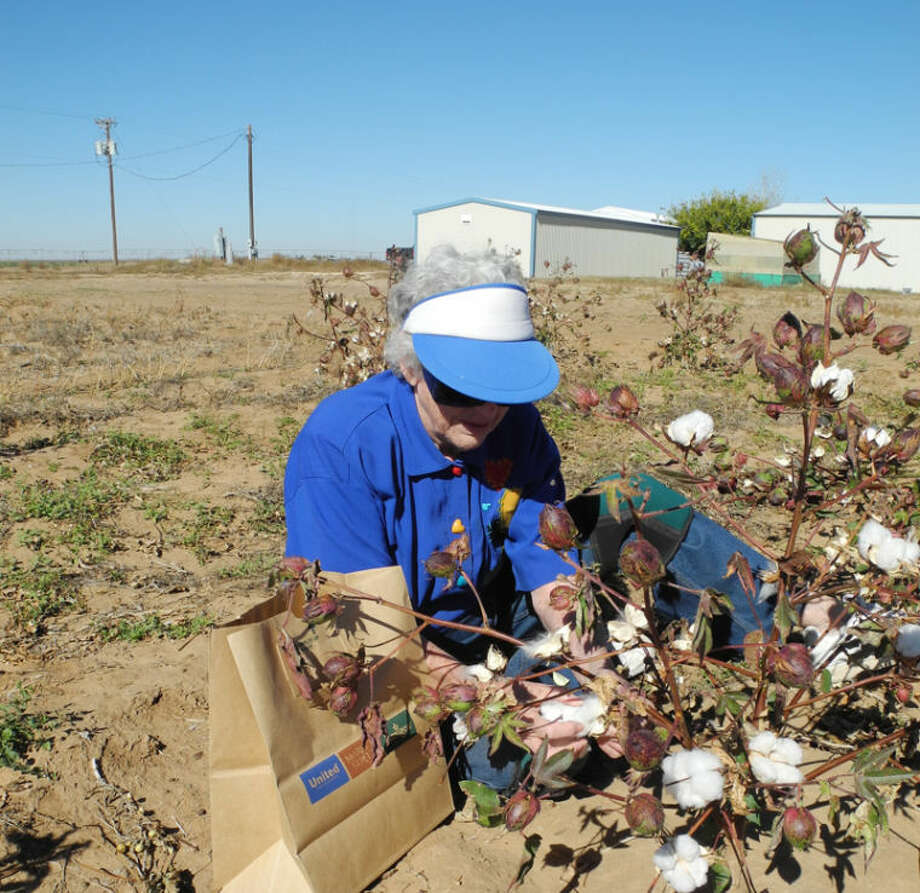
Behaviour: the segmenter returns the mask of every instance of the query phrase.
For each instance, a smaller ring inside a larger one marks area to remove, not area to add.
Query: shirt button
[[[462,474],[462,468],[456,465],[452,465],[451,470],[453,476],[458,477]]]

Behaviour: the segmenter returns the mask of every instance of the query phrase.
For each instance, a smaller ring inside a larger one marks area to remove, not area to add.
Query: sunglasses
[[[433,400],[440,405],[454,407],[475,407],[483,405],[485,401],[468,396],[450,387],[438,379],[427,370],[423,368],[422,370],[425,381]]]

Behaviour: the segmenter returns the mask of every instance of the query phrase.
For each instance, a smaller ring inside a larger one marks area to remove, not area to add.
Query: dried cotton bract
[[[804,777],[798,766],[803,760],[802,748],[792,739],[779,737],[770,731],[763,731],[752,738],[747,746],[751,770],[756,779],[765,784],[774,784],[785,785],[798,784],[804,781]]]
[[[487,669],[494,673],[499,673],[503,671],[507,665],[508,659],[504,653],[494,645],[490,645],[485,662]]]
[[[678,893],[690,893],[707,883],[708,864],[698,843],[689,835],[681,834],[669,840],[653,854],[654,863],[667,883]]]
[[[682,809],[700,808],[713,801],[719,800],[722,795],[724,782],[721,763],[718,757],[711,753],[700,749],[688,750],[680,750],[662,760],[663,782]]]
[[[677,418],[670,423],[666,431],[666,436],[674,443],[685,448],[699,447],[706,443],[712,436],[714,425],[712,417],[700,410],[695,410]]]

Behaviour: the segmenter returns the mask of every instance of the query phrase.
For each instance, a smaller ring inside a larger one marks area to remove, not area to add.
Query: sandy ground
[[[9,694],[22,684],[31,694],[28,712],[48,715],[48,748],[31,751],[34,773],[0,767],[0,891],[209,889],[207,632],[175,639],[155,634],[134,642],[104,632],[158,618],[162,629],[196,620],[224,623],[266,595],[267,567],[283,552],[280,476],[289,441],[329,385],[314,373],[317,345],[289,324],[293,313],[307,328],[320,322],[308,299],[309,274],[300,272],[188,275],[54,274],[5,270],[0,275],[0,564],[0,692]],[[522,891],[646,891],[654,883],[650,841],[628,841],[621,813],[601,797],[574,797],[547,805],[529,829],[543,839]],[[760,889],[916,891],[920,837],[915,798],[902,803],[866,877],[859,846],[830,834],[808,854],[765,859],[766,835],[751,843],[751,870]],[[668,290],[660,283],[581,283],[604,296],[590,331],[606,383],[627,382],[638,388],[652,415],[687,409],[688,384],[679,373],[652,370],[649,355],[668,331],[653,306]],[[375,884],[376,891],[505,890],[514,879],[523,853],[523,836],[482,828],[461,814],[431,833]],[[601,471],[647,459],[643,446],[573,414],[564,393],[543,410],[562,449],[569,488],[585,485]],[[111,432],[129,432],[179,444],[184,458],[164,477],[150,468],[102,464],[97,451]],[[102,500],[88,505],[82,528],[72,515],[38,517],[22,510],[26,493],[60,492],[92,467]],[[49,589],[63,606],[31,625],[15,622],[16,604],[28,598],[9,575],[42,559],[60,572]],[[739,304],[743,330],[790,308],[805,314],[805,293],[726,289],[718,300]],[[704,408],[724,410],[726,428],[771,444],[760,422],[746,418],[744,390],[726,403],[711,379],[694,391]],[[864,371],[892,398],[908,385],[891,378],[897,364],[873,354],[859,357]],[[909,299],[890,295],[884,307],[888,322],[911,322]],[[327,286],[363,297],[365,286],[325,273]],[[181,885],[164,887],[170,846]],[[671,810],[668,825],[681,828],[681,817]],[[623,784],[608,774],[611,792]],[[128,860],[134,852],[143,873]]]

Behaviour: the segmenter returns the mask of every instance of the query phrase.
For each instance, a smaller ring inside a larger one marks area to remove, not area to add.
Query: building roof
[[[457,205],[475,203],[525,210],[532,213],[541,212],[563,214],[582,217],[648,224],[678,229],[673,223],[655,213],[610,206],[591,211],[534,203],[526,203],[501,199],[471,197],[416,210],[416,215]]]
[[[675,221],[667,215],[657,212],[653,212],[630,209],[617,206],[608,205],[594,210],[593,213],[624,220],[633,220],[640,222],[658,223],[667,225],[676,226]]]
[[[755,213],[754,217],[839,217],[839,212],[826,202],[803,203],[785,202]],[[860,203],[855,206],[868,218],[891,217],[907,218],[920,217],[920,203]],[[845,208],[855,207],[854,205],[837,203],[838,207]]]

